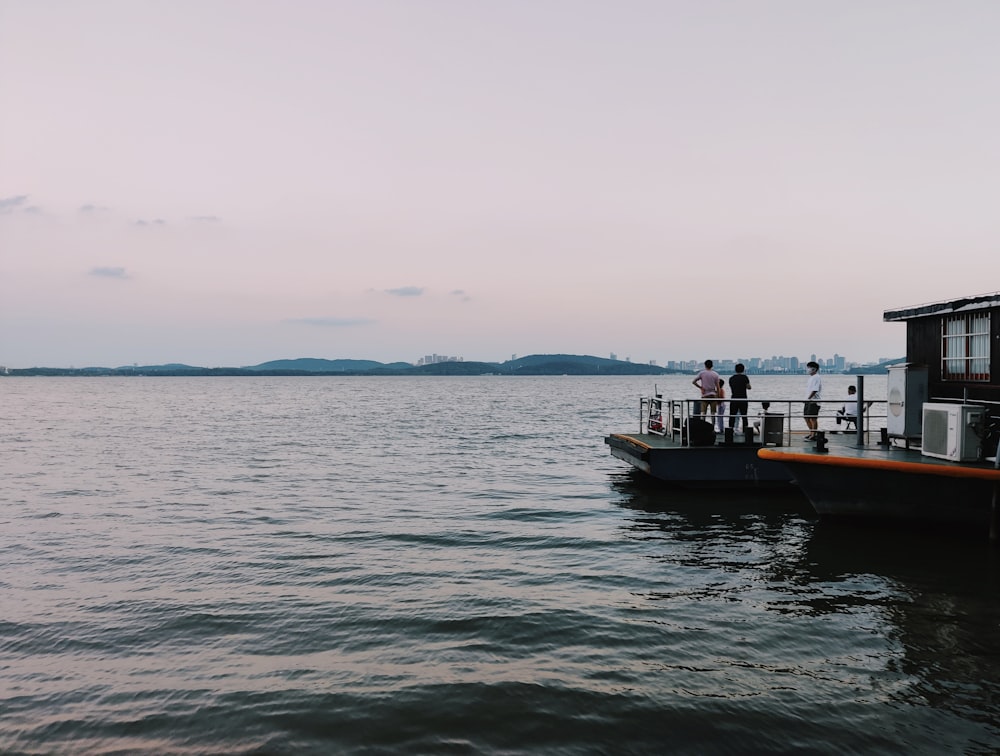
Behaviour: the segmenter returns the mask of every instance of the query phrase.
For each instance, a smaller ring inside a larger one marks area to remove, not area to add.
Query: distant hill
[[[535,366],[542,364],[553,362],[563,362],[567,361],[593,365],[604,364],[616,364],[622,361],[587,355],[551,354],[537,354],[518,358],[502,363],[515,369],[527,366]]]
[[[269,361],[255,366],[247,366],[242,369],[253,371],[265,371],[284,370],[308,372],[324,372],[366,371],[374,369],[388,367],[383,363],[370,360],[342,359],[299,358]],[[407,363],[393,363],[398,365],[412,366]]]
[[[261,372],[290,371],[297,373],[336,373],[387,375],[475,375],[491,374],[526,375],[656,375],[671,372],[659,367],[585,355],[532,355],[501,363],[470,361],[449,361],[417,366],[403,362],[385,364],[367,360],[303,358],[271,361],[243,369],[249,371]]]
[[[906,358],[902,357],[893,359],[873,365],[851,369],[845,372],[852,374],[884,374],[891,366],[905,364]]]
[[[519,375],[659,375],[674,372],[655,365],[643,364],[584,355],[532,355],[503,363],[500,367],[500,372]]]
[[[494,374],[500,372],[499,364],[473,361],[449,361],[419,366],[411,369],[408,374],[415,375],[475,375]]]
[[[146,373],[182,371],[200,370],[204,368],[178,363],[169,363],[169,364],[146,366],[121,366],[112,370],[117,373],[139,372]],[[93,367],[95,368],[84,368],[84,370],[98,372],[107,371],[107,368]]]
[[[416,366],[406,362],[382,363],[370,360],[306,358],[276,360],[245,367],[221,367],[207,368],[174,363],[161,365],[127,366],[115,368],[93,367],[78,369],[41,368],[11,369],[8,375],[123,376],[243,376],[266,375],[277,376],[340,375],[375,375],[388,376],[411,375],[443,376],[484,375],[658,375],[677,372],[656,366],[584,355],[532,355],[501,363],[470,361],[452,361]]]

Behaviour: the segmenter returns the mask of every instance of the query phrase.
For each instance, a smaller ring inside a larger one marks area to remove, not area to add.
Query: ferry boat
[[[814,444],[757,449],[760,460],[783,464],[821,517],[845,517],[923,525],[973,527],[989,532],[991,540],[1000,540],[1000,461],[996,448],[1000,430],[1000,292],[885,311],[884,321],[906,323],[907,364],[888,369],[886,426],[874,444],[860,427],[854,445],[835,444],[832,449],[823,431]]]
[[[789,402],[756,401],[763,409],[752,421],[747,433],[729,430],[719,433],[699,413],[701,399],[671,399],[656,394],[640,399],[638,432],[611,433],[604,439],[613,455],[659,481],[687,488],[792,488],[792,474],[782,463],[758,457],[757,451],[766,445],[782,445],[790,442],[792,434],[784,425],[785,413],[776,410]]]

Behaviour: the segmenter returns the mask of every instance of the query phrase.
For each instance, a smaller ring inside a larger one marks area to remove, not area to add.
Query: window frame
[[[981,310],[941,317],[941,375],[943,381],[962,382],[989,382],[991,378],[990,352],[992,319],[990,310]]]

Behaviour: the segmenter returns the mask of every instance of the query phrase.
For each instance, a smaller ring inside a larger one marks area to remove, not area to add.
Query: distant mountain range
[[[383,363],[369,360],[306,358],[268,361],[255,366],[210,368],[174,363],[160,365],[108,367],[9,369],[5,375],[68,376],[241,376],[265,375],[276,376],[341,375],[376,376],[432,375],[637,375],[687,374],[687,371],[584,355],[553,354],[528,356],[500,363],[465,361],[441,362],[418,366],[404,362]],[[850,370],[852,374],[870,374],[883,373],[890,362]]]
[[[382,368],[401,369],[413,368],[413,364],[402,362],[391,363],[387,364],[370,360],[340,359],[333,360],[317,358],[301,358],[297,359],[275,360],[244,368],[248,370],[258,371],[287,370],[324,373],[352,371],[365,371]]]
[[[441,362],[417,366],[406,362],[383,363],[369,360],[306,358],[268,361],[255,366],[208,368],[175,363],[160,365],[109,367],[10,369],[8,375],[36,375],[123,376],[142,375],[146,376],[283,375],[296,376],[319,375],[369,375],[373,376],[420,375],[658,375],[680,372],[652,365],[589,356],[556,354],[558,355],[533,355],[500,363],[465,361]]]

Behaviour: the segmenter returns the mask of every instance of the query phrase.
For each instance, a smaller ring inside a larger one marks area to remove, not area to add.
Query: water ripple
[[[646,379],[5,379],[1,520],[0,751],[7,753],[325,754],[330,753],[986,753],[1000,750],[1000,567],[978,548],[903,533],[883,535],[825,527],[794,497],[693,494],[654,488],[607,455],[602,433],[631,428]],[[389,425],[373,422],[386,405],[398,414]]]

